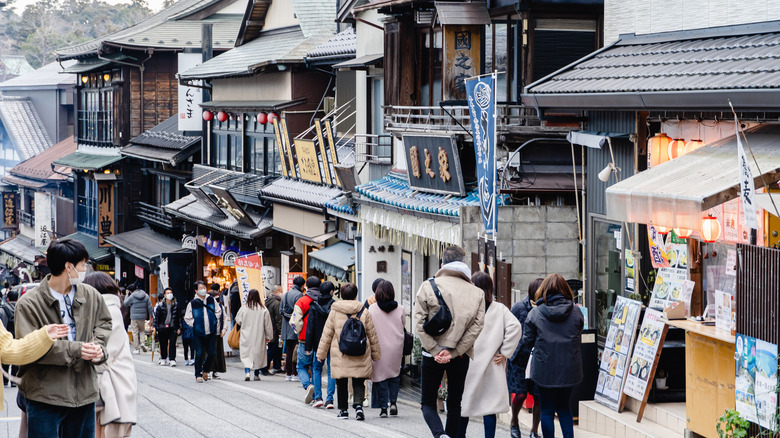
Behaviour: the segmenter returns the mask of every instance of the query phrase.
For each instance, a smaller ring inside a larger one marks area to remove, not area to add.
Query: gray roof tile
[[[356,52],[356,36],[353,28],[351,26],[343,31],[332,37],[325,42],[306,54],[306,58],[331,57],[341,55],[350,56],[354,56]]]
[[[21,159],[26,160],[42,152],[51,146],[53,142],[49,137],[37,112],[30,99],[26,98],[7,97],[0,100],[0,120],[8,133]]]
[[[308,38],[325,33],[332,35],[336,32],[336,26],[335,22],[337,9],[335,0],[290,0],[303,32],[304,36]]]
[[[22,88],[29,88],[33,87],[38,89],[47,88],[51,88],[61,86],[66,87],[75,85],[77,76],[60,74],[64,68],[76,64],[76,61],[68,60],[62,62],[62,68],[58,62],[53,62],[42,67],[36,70],[22,75],[4,82],[0,83],[0,90],[6,90]]]
[[[281,178],[266,186],[261,190],[262,196],[271,198],[280,199],[296,203],[300,203],[317,207],[323,207],[325,203],[341,195],[342,191],[340,188],[286,178]]]

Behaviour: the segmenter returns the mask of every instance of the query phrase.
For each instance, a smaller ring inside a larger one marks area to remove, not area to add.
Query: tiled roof
[[[29,73],[35,70],[29,63],[24,55],[4,55],[0,57],[0,68],[4,69],[6,74],[17,76]]]
[[[35,88],[70,87],[76,84],[76,77],[72,75],[60,74],[65,66],[65,68],[77,63],[75,60],[67,60],[62,62],[62,68],[58,62],[53,62],[42,67],[36,70],[22,75],[4,82],[0,83],[0,90],[6,90],[24,88]]]
[[[258,215],[249,211],[246,212],[258,225],[254,228],[239,223],[236,219],[231,216],[222,217],[213,215],[210,209],[197,200],[194,195],[188,195],[163,207],[166,212],[181,219],[201,225],[239,238],[248,239],[253,239],[260,236],[270,230],[272,226],[272,220]]]
[[[117,153],[117,155],[102,155],[76,151],[68,155],[54,160],[54,164],[81,170],[97,170],[114,163],[124,158]]]
[[[47,133],[37,112],[30,99],[26,98],[17,98],[8,96],[0,100],[0,120],[8,133],[21,159],[26,160],[42,152],[53,144]]]
[[[354,57],[356,52],[356,36],[353,28],[350,26],[343,31],[332,37],[325,42],[306,54],[307,59],[326,57],[331,58],[339,57],[342,58]]]
[[[333,35],[336,31],[336,25],[335,23],[337,8],[336,9],[337,0],[289,0],[292,4],[295,14],[299,21],[304,37],[309,38],[324,34]]]
[[[351,215],[356,215],[356,211],[351,208],[346,196],[341,196],[336,198],[335,198],[328,201],[324,204],[327,209],[330,210]]]
[[[136,257],[147,262],[165,252],[177,252],[182,250],[182,244],[177,240],[155,231],[149,228],[141,228],[135,230],[113,235],[105,239],[107,241],[123,251],[127,252]]]
[[[153,128],[130,140],[130,144],[120,150],[122,154],[149,160],[168,163],[174,166],[198,151],[201,140],[201,136],[185,136],[183,132],[178,130],[178,121],[177,116],[173,116]]]
[[[418,192],[414,189],[410,188],[407,179],[400,172],[392,172],[383,178],[355,187],[356,192],[368,199],[373,201],[407,210],[417,211],[425,213],[457,217],[459,213],[459,206],[479,206],[479,200],[477,191],[471,191],[464,197],[447,196],[443,195]]]
[[[262,189],[261,193],[264,198],[278,199],[317,207],[324,207],[325,203],[341,195],[342,192],[340,188],[286,178],[280,178]]]
[[[77,232],[64,237],[78,241],[84,245],[91,258],[97,261],[113,257],[108,247],[100,247],[97,237],[94,237],[83,232]]]
[[[196,184],[208,193],[212,193],[209,187],[211,185],[215,185],[226,189],[238,202],[255,205],[261,205],[259,196],[261,189],[271,182],[276,177],[263,176],[252,173],[247,173],[215,168],[209,166],[198,164],[193,165],[192,181],[196,181]],[[198,179],[208,174],[208,177],[201,180]]]
[[[35,240],[22,236],[18,236],[8,240],[0,244],[0,251],[6,252],[21,259],[25,262],[33,264],[36,256],[44,255],[41,251],[32,244]]]
[[[24,161],[10,169],[10,174],[20,177],[32,179],[40,181],[63,181],[67,179],[67,176],[61,174],[70,174],[71,169],[63,166],[55,166],[54,171],[51,165],[56,159],[64,157],[76,151],[77,146],[73,136],[68,138],[52,146],[41,153],[31,158]]]

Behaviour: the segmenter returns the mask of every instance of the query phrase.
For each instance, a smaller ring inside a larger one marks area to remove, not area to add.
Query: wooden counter
[[[686,330],[686,399],[687,429],[706,437],[717,438],[716,426],[718,418],[728,409],[735,409],[735,369],[734,350],[735,336],[731,336],[730,332],[703,325],[699,322],[684,320],[666,321],[671,326]]]

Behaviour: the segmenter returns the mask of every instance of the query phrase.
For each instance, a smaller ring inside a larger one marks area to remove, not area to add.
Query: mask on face
[[[165,298],[168,300],[172,300],[174,297],[172,293],[169,293],[165,295]]]
[[[198,288],[197,293],[200,297],[206,297],[207,295],[207,290],[205,289],[199,289]]]
[[[76,285],[82,283],[86,275],[86,271],[80,271],[76,270],[75,266],[72,265],[72,270],[76,271],[77,277],[73,278],[69,276],[69,280],[71,285]]]

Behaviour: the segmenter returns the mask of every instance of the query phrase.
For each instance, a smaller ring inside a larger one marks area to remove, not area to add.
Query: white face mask
[[[69,276],[69,280],[71,285],[75,285],[79,284],[83,282],[86,275],[86,271],[78,271],[73,265],[73,270],[77,272],[77,277],[73,278]]]
[[[207,295],[207,290],[205,289],[199,289],[198,288],[197,293],[200,297],[206,297]]]
[[[165,298],[168,300],[172,300],[174,297],[172,293],[169,293],[165,295]]]

